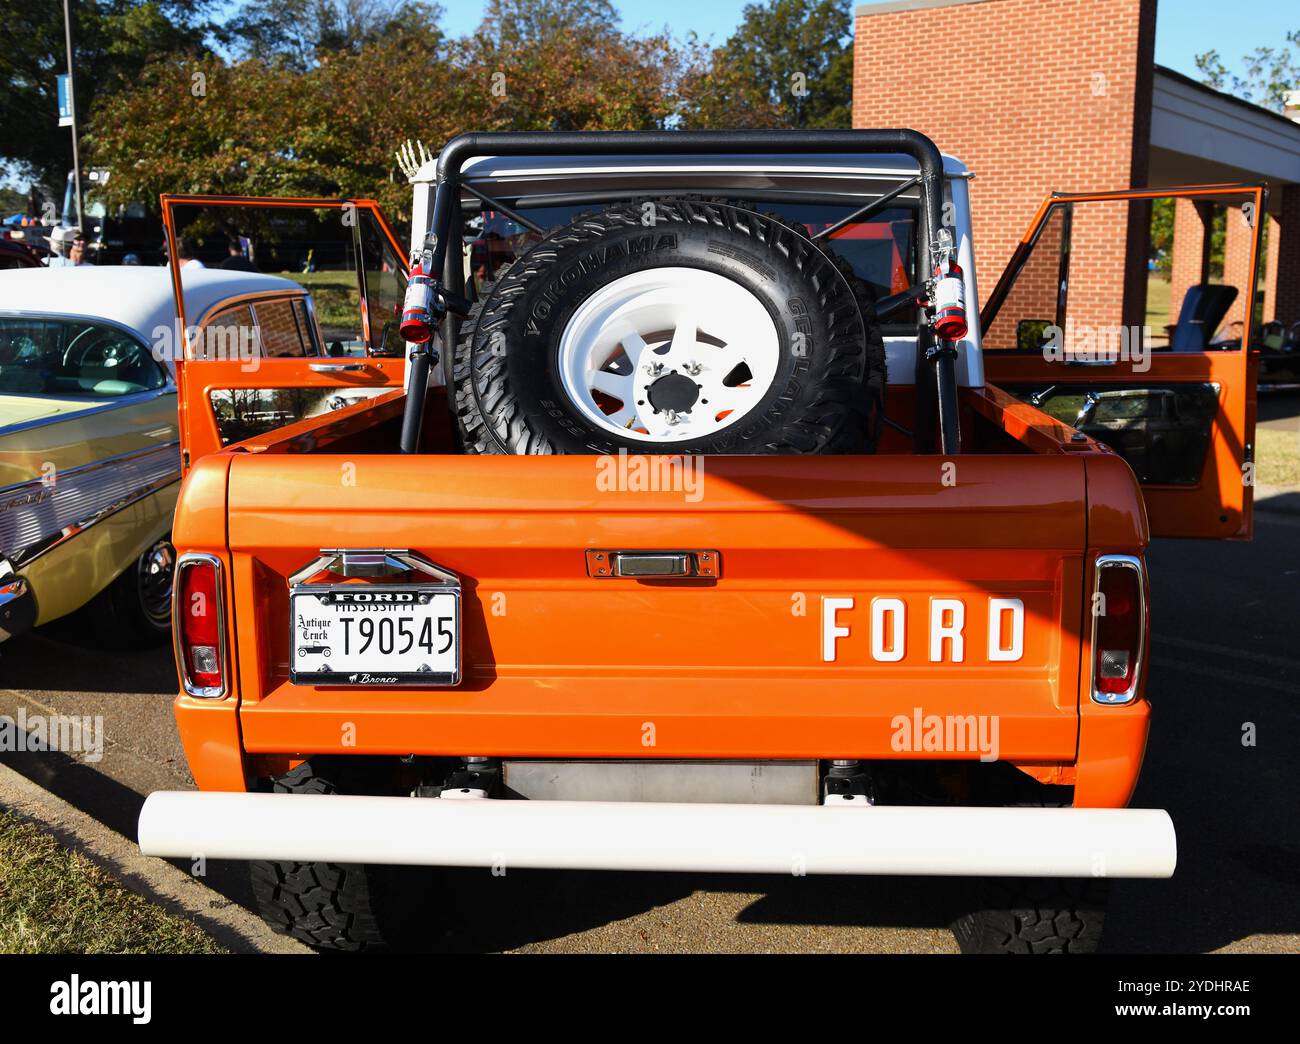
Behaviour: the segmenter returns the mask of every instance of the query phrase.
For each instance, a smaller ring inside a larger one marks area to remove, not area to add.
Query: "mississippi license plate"
[[[366,584],[293,590],[290,597],[291,622],[290,669],[292,681],[305,684],[354,685],[455,685],[460,679],[460,593],[455,589],[409,585],[380,586]]]

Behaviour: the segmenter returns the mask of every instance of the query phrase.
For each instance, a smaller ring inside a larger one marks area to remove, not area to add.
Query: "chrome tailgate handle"
[[[591,549],[586,552],[587,573],[591,577],[604,579],[627,578],[718,578],[721,557],[716,550],[635,550]]]

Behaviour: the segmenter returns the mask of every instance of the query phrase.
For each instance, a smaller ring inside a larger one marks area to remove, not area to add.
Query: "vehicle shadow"
[[[1300,387],[1292,385],[1268,390],[1261,389],[1257,403],[1257,423],[1262,424],[1273,421],[1300,418]]]
[[[0,752],[0,762],[132,842],[136,842],[138,818],[146,796],[91,765],[59,751],[33,750],[19,752]],[[241,862],[211,860],[207,863],[203,883],[239,905],[253,910],[254,903],[246,865]],[[187,874],[192,871],[188,860],[168,860]]]
[[[163,694],[178,692],[179,687],[173,654],[169,646],[135,650],[109,650],[76,639],[67,629],[42,628],[0,645],[0,685],[7,689],[56,692],[130,693]]]
[[[1180,953],[1214,951],[1252,934],[1300,933],[1300,825],[1294,790],[1294,755],[1300,744],[1295,693],[1289,698],[1279,689],[1259,689],[1250,681],[1224,685],[1219,705],[1188,697],[1187,673],[1163,662],[1157,668],[1158,707],[1169,711],[1149,743],[1143,775],[1132,804],[1167,809],[1178,833],[1178,866],[1170,881],[1125,881],[1116,883],[1103,944],[1107,952]],[[1242,746],[1243,728],[1254,725],[1260,746]]]
[[[1171,881],[1129,881],[1116,883],[1103,946],[1110,952],[1199,952],[1217,949],[1254,934],[1300,933],[1300,822],[1295,795],[1295,761],[1300,742],[1300,658],[1293,638],[1300,610],[1300,561],[1290,529],[1279,525],[1261,525],[1252,545],[1160,540],[1150,550],[1156,625],[1149,696],[1154,707],[1151,735],[1133,806],[1167,808],[1178,832],[1178,866]]]
[[[1150,743],[1134,806],[1168,808],[1179,833],[1179,866],[1171,881],[1115,881],[1103,946],[1108,952],[1199,952],[1221,948],[1251,935],[1300,932],[1300,821],[1293,796],[1295,751],[1300,749],[1300,658],[1289,639],[1300,609],[1295,577],[1300,568],[1290,529],[1262,526],[1253,545],[1158,541],[1151,552],[1156,632],[1149,694],[1155,707]],[[765,949],[844,949],[852,945],[894,949],[900,940],[818,933],[818,928],[943,929],[961,909],[965,886],[950,879],[855,878],[594,872],[456,870],[434,873],[443,920],[430,926],[421,950],[476,952],[545,946],[589,951],[670,948],[727,951],[753,944],[752,926],[790,927],[760,937]],[[37,634],[0,646],[0,684],[7,688],[108,693],[175,692],[174,666],[168,649],[115,654],[64,644]],[[56,752],[0,756],[1,760],[131,839],[144,795],[98,770]],[[211,861],[205,883],[241,906],[253,907],[245,865]],[[1242,744],[1249,729],[1255,745]]]
[[[578,933],[590,933],[567,948],[575,952],[678,950],[719,953],[752,948],[756,937],[730,932],[717,907],[742,905],[734,920],[735,925],[803,928],[850,927],[869,929],[908,927],[945,928],[954,916],[960,887],[951,881],[754,875],[548,871],[510,871],[496,878],[488,870],[452,870],[439,874],[436,883],[446,920],[432,927],[418,948],[441,952],[491,952],[550,943]],[[759,937],[762,950],[837,949],[834,937],[823,937],[814,948],[799,931]],[[702,892],[704,897],[682,909],[661,909]],[[705,922],[698,919],[700,908],[708,909]],[[625,926],[617,922],[638,918]],[[658,910],[658,917],[642,918]]]

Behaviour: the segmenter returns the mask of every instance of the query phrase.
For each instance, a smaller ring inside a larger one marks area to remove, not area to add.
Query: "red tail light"
[[[1095,620],[1093,644],[1093,700],[1107,704],[1129,703],[1136,695],[1140,662],[1143,654],[1146,629],[1146,611],[1143,567],[1140,559],[1122,555],[1106,555],[1098,557],[1095,595],[1093,605]]]
[[[173,614],[177,651],[184,688],[191,696],[218,697],[225,695],[224,664],[224,614],[219,560],[211,555],[183,555],[177,563],[176,592]]]

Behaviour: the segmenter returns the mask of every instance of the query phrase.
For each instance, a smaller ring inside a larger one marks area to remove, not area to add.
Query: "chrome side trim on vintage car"
[[[55,474],[54,480],[36,479],[0,489],[0,550],[16,568],[24,566],[114,514],[180,479],[179,441],[173,440],[161,445],[121,454]]]
[[[86,409],[70,413],[60,413],[0,427],[0,436],[23,432],[46,426],[100,415],[118,409],[144,404],[164,395],[177,395],[176,385],[170,382],[163,387],[114,397],[111,401],[98,404],[88,405]],[[27,395],[28,398],[44,398],[61,399],[66,397],[54,396]]]

